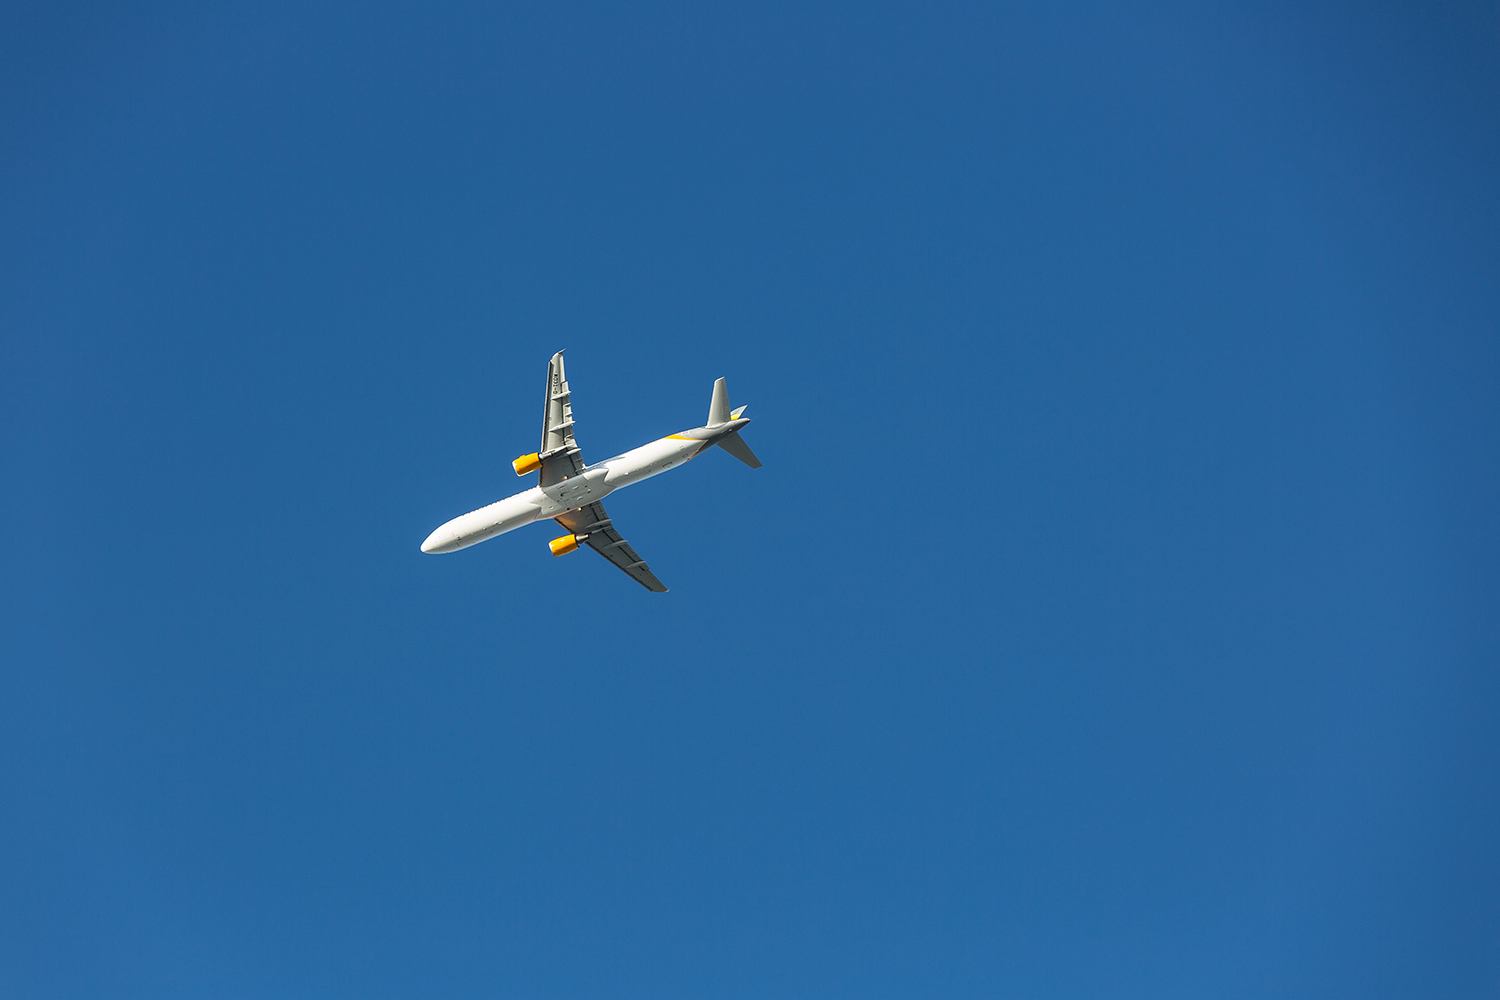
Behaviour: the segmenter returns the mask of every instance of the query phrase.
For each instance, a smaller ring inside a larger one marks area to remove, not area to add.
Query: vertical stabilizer
[[[728,400],[726,382],[725,378],[718,378],[715,383],[707,423],[710,427],[726,423],[730,418],[730,409]]]

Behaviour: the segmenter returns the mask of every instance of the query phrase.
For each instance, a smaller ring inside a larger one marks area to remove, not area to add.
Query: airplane
[[[611,493],[680,466],[715,444],[753,469],[763,465],[740,436],[740,430],[751,421],[743,416],[745,405],[731,411],[724,377],[714,383],[707,423],[659,439],[591,466],[583,461],[575,437],[569,389],[561,350],[550,358],[545,402],[542,442],[538,452],[520,456],[511,463],[518,477],[540,470],[539,485],[449,521],[434,530],[420,546],[423,553],[448,553],[474,545],[528,524],[551,518],[569,532],[549,542],[553,556],[565,555],[585,544],[652,592],[668,591],[616,529],[600,501]]]

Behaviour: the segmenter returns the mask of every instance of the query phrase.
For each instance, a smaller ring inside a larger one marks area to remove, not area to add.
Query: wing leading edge
[[[650,591],[662,593],[668,590],[622,536],[613,527],[612,522],[601,503],[597,502],[558,516],[553,519],[575,535],[587,535],[583,542]]]

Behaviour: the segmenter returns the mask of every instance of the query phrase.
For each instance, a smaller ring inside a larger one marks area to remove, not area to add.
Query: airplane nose
[[[447,533],[440,528],[431,533],[421,545],[421,552],[430,554],[441,551],[445,543],[451,540]]]

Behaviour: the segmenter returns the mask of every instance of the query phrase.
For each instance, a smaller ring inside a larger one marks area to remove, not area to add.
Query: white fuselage
[[[598,501],[614,491],[652,477],[683,464],[719,438],[749,423],[747,419],[736,419],[720,426],[696,428],[653,441],[622,454],[585,468],[583,472],[547,487],[537,486],[448,521],[432,532],[420,547],[424,553],[446,553],[465,548],[536,521],[550,519]]]

